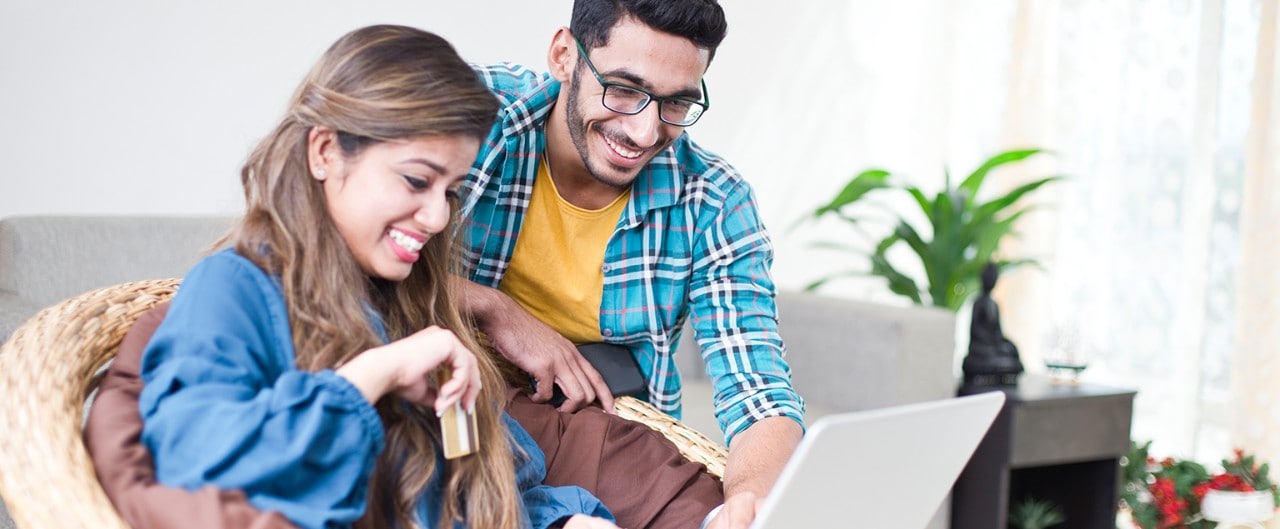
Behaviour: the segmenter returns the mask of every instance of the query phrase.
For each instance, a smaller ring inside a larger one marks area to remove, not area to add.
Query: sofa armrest
[[[787,345],[795,386],[809,404],[842,410],[853,411],[945,398],[954,395],[956,381],[953,373],[955,315],[942,309],[916,306],[899,307],[799,292],[784,292],[779,295],[780,331]]]
[[[0,292],[0,344],[6,342],[15,330],[36,314],[42,307],[31,301],[9,292]]]

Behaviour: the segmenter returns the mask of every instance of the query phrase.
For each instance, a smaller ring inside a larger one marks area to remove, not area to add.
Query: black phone
[[[578,345],[578,352],[601,374],[613,397],[632,396],[643,400],[647,398],[647,383],[638,363],[629,349],[622,345],[597,342]],[[553,395],[549,403],[558,408],[566,398],[558,384],[553,387]]]

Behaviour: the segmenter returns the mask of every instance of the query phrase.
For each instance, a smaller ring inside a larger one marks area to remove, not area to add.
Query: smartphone
[[[639,365],[629,348],[622,345],[597,342],[578,345],[578,352],[601,374],[613,397],[630,396],[642,399],[647,399],[647,382]],[[558,408],[566,398],[558,384],[553,387],[553,395],[549,403]]]

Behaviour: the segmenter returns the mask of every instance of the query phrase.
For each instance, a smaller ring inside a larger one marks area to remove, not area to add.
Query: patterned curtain
[[[1024,238],[1007,251],[1041,257],[1046,269],[1018,271],[1000,290],[1006,327],[1030,364],[1067,355],[1089,363],[1084,380],[1138,389],[1132,434],[1136,440],[1154,440],[1154,453],[1194,457],[1212,465],[1238,445],[1275,462],[1280,458],[1280,389],[1271,376],[1280,372],[1280,270],[1274,233],[1280,213],[1280,79],[1275,78],[1276,2],[1247,0],[1065,0],[1057,2],[1018,1],[1005,142],[1046,146],[1057,152],[1056,168],[1071,179],[1047,193],[1046,214],[1023,227]]]
[[[1069,178],[1038,191],[1039,209],[1018,226],[1021,237],[1003,250],[1008,257],[1036,257],[1043,268],[1025,267],[1000,277],[996,293],[1005,330],[1018,346],[1029,370],[1044,371],[1044,359],[1087,361],[1086,382],[1137,389],[1132,437],[1153,442],[1156,454],[1197,458],[1212,465],[1239,445],[1280,464],[1280,447],[1263,447],[1265,438],[1280,444],[1280,396],[1271,387],[1280,340],[1275,227],[1280,226],[1280,79],[1276,64],[1277,0],[912,0],[903,2],[833,1],[798,4],[780,30],[776,10],[735,4],[738,24],[778,30],[744,54],[743,61],[777,66],[745,91],[723,91],[721,111],[741,110],[732,130],[697,130],[708,145],[725,145],[723,152],[752,178],[778,247],[774,270],[781,286],[794,289],[862,258],[816,251],[810,242],[856,240],[842,223],[791,226],[861,168],[886,167],[929,190],[939,186],[944,165],[958,175],[1004,147],[1039,146],[1055,152],[1031,165],[993,175],[989,192],[1049,173]],[[872,277],[830,284],[823,292],[902,304]],[[727,47],[716,68],[728,68],[736,59]],[[967,341],[967,326],[961,321],[957,338]]]
[[[1233,440],[1271,461],[1273,470],[1280,465],[1280,385],[1276,382],[1280,373],[1280,236],[1276,233],[1280,224],[1280,76],[1280,56],[1277,52],[1277,29],[1280,13],[1275,1],[1266,1],[1261,8],[1261,25],[1258,41],[1250,131],[1247,146],[1247,159],[1240,224],[1241,258],[1238,279],[1238,337],[1232,363],[1233,388],[1236,407]],[[1280,527],[1280,521],[1273,521],[1271,527]]]

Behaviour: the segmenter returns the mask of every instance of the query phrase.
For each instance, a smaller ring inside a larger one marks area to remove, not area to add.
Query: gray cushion
[[[13,330],[40,309],[92,289],[130,281],[179,277],[228,229],[234,219],[230,217],[122,217],[100,216],[30,216],[0,219],[0,340],[7,339]]]
[[[955,315],[947,310],[918,306],[900,307],[802,292],[783,292],[778,295],[779,331],[787,349],[787,360],[791,366],[794,386],[806,401],[808,422],[831,412],[861,410],[950,397],[954,395],[957,382],[954,372],[955,342]],[[678,367],[688,386],[708,383],[691,326],[686,325],[677,354]],[[701,423],[700,414],[710,413],[710,403],[685,398],[685,420]]]

